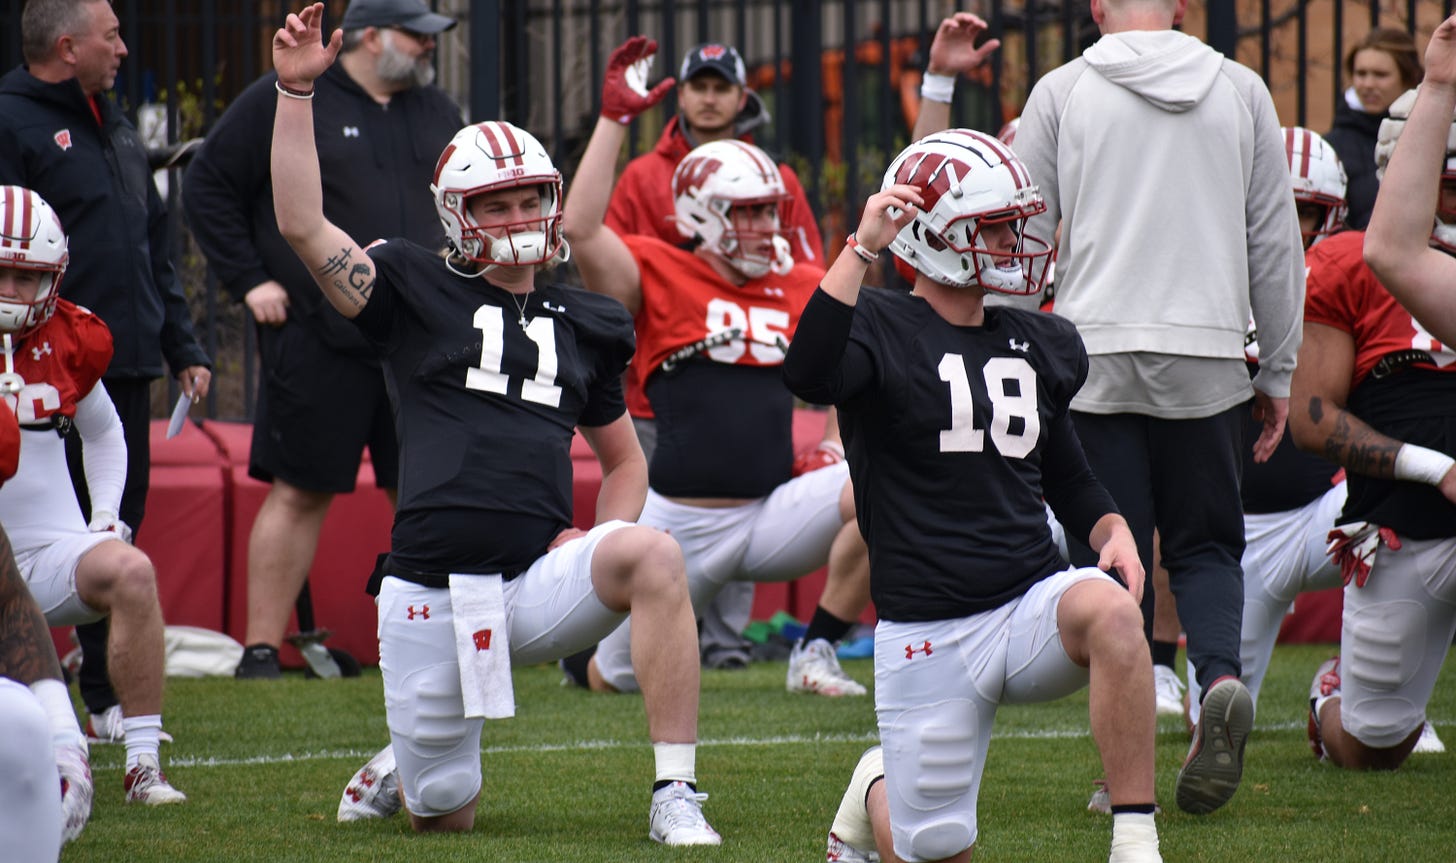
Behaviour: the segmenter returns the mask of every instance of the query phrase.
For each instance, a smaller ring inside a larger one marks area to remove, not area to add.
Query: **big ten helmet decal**
[[[59,296],[58,287],[69,260],[67,238],[53,208],[36,192],[19,186],[2,186],[0,190],[0,266],[39,272],[42,277],[35,297],[28,301],[13,297],[0,297],[0,332],[22,336],[37,328],[53,314]]]
[[[552,263],[570,256],[561,233],[562,178],[542,144],[528,132],[504,121],[489,121],[468,126],[457,132],[440,156],[430,189],[449,243],[460,256],[485,266],[523,266]],[[482,226],[470,212],[470,199],[481,194],[530,186],[537,186],[541,197],[540,218]]]
[[[676,225],[683,238],[700,240],[701,247],[725,258],[738,271],[751,278],[761,277],[770,271],[785,272],[792,264],[789,245],[782,233],[778,210],[789,197],[777,164],[760,148],[739,140],[721,140],[699,146],[682,159],[672,177]],[[772,204],[771,226],[747,226],[747,213],[735,219],[734,208],[751,208]]]
[[[1388,109],[1388,116],[1380,124],[1375,152],[1377,176],[1383,178],[1384,172],[1415,102],[1417,90],[1412,88],[1398,98]],[[1438,212],[1431,236],[1431,244],[1451,254],[1456,254],[1456,214]],[[1446,154],[1441,179],[1442,184],[1456,180],[1456,118],[1448,131]]]
[[[1300,207],[1312,206],[1321,208],[1322,214],[1311,231],[1302,230],[1306,249],[1343,227],[1347,212],[1346,191],[1347,182],[1345,171],[1334,149],[1318,134],[1304,127],[1295,126],[1282,128],[1295,202]]]
[[[882,190],[899,183],[920,187],[924,204],[890,244],[890,250],[909,265],[939,283],[957,287],[979,286],[987,290],[1020,295],[1040,293],[1052,251],[1051,243],[1025,233],[1025,219],[1045,211],[1045,203],[1023,164],[1002,141],[973,130],[955,129],[930,135],[904,149],[892,162],[883,179]],[[985,244],[986,234],[1004,224],[1010,227],[1016,241],[1010,249],[989,250]]]

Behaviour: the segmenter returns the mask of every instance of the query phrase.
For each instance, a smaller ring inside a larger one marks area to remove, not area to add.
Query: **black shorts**
[[[324,345],[309,328],[289,320],[282,328],[259,327],[260,381],[248,475],[268,483],[277,478],[303,490],[343,494],[354,490],[364,447],[369,449],[378,487],[393,488],[397,485],[398,447],[383,375],[378,364],[337,352]]]

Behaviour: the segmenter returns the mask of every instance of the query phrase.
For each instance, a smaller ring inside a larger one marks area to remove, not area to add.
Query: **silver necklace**
[[[529,301],[529,296],[533,291],[529,290],[521,295],[521,301],[517,302],[515,293],[511,292],[507,292],[518,311],[518,318],[520,327],[524,330],[527,326],[525,311]]]

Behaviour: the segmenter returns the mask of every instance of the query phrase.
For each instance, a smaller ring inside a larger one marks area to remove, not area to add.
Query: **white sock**
[[[1162,861],[1158,849],[1158,838],[1153,813],[1114,813],[1113,820],[1113,831],[1109,863],[1122,863],[1126,861]]]
[[[159,713],[137,716],[124,716],[122,723],[126,753],[126,770],[136,767],[140,755],[150,755],[159,762],[159,733],[162,727],[162,720]]]
[[[696,781],[695,772],[695,743],[666,743],[654,742],[653,746],[656,769],[656,782],[681,781],[695,785]]]
[[[42,679],[30,684],[30,688],[46,712],[54,745],[74,745],[84,750],[87,746],[66,687],[61,681],[52,679]]]

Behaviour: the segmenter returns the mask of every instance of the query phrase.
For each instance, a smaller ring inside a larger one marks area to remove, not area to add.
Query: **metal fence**
[[[1003,45],[980,77],[960,84],[952,117],[957,124],[993,131],[1016,113],[1039,75],[1077,55],[1098,36],[1086,0],[973,0],[956,4],[927,0],[694,0],[690,2],[604,2],[600,0],[431,0],[430,6],[461,21],[438,42],[439,82],[474,119],[503,118],[528,128],[545,142],[569,179],[594,121],[606,56],[627,34],[646,33],[659,41],[658,75],[672,74],[687,48],[708,40],[730,41],[744,54],[751,82],[774,118],[757,142],[798,169],[815,208],[831,255],[894,152],[906,143],[918,103],[918,84],[930,38],[941,17],[958,8],[981,13]],[[206,132],[225,105],[269,66],[268,41],[292,3],[279,0],[113,0],[130,53],[116,84],[118,98],[157,147]],[[1346,85],[1342,61],[1347,50],[1374,26],[1401,27],[1423,40],[1452,9],[1453,0],[1192,0],[1182,28],[1263,74],[1284,122],[1324,130]],[[242,309],[219,291],[189,237],[177,197],[177,170],[158,175],[172,208],[176,257],[205,342],[217,362],[217,380],[207,408],[209,416],[236,419],[252,415],[255,367],[251,326]],[[0,0],[0,69],[20,64],[20,16],[25,0]],[[628,156],[650,147],[670,115],[670,102],[634,122]],[[337,24],[346,0],[327,0],[328,22]]]

